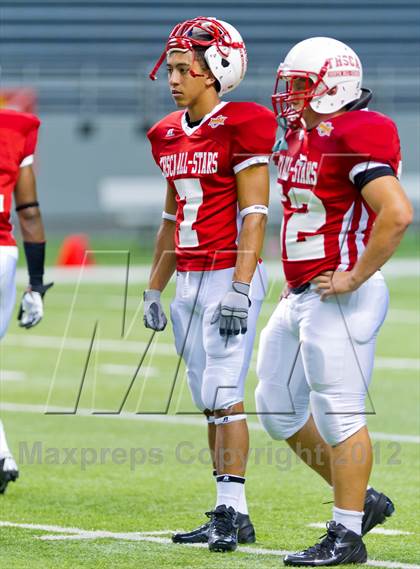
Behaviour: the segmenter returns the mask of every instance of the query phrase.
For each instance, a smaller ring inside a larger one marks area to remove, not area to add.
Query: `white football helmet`
[[[204,53],[204,57],[212,73],[220,85],[219,94],[223,95],[237,87],[245,75],[247,68],[247,54],[245,45],[239,32],[229,23],[209,17],[198,17],[178,24],[174,28],[170,34],[164,51],[150,74],[150,79],[156,79],[156,74],[166,55],[172,51],[193,51],[194,47],[207,48]],[[193,76],[197,75],[190,71]]]
[[[347,45],[335,39],[326,37],[313,37],[300,42],[289,51],[285,59],[278,67],[276,82],[272,99],[274,110],[277,115],[293,123],[300,119],[305,108],[309,106],[315,111],[321,114],[334,113],[361,96],[362,72],[362,65],[356,53]],[[306,79],[305,88],[294,89],[294,83],[295,79]],[[292,103],[304,101],[301,109],[297,112]],[[284,89],[280,90],[281,81],[286,83]]]

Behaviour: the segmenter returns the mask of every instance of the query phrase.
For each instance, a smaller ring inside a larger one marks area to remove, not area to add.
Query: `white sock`
[[[216,507],[222,505],[226,505],[226,507],[231,507],[236,511],[238,511],[239,502],[242,493],[245,480],[243,477],[236,476],[234,475],[225,474],[217,476],[217,496]]]
[[[2,421],[0,419],[0,459],[3,458],[7,456],[11,456],[11,453],[7,443],[6,437]]]
[[[245,488],[245,484],[242,484],[242,491],[240,497],[237,511],[244,515],[249,515],[249,514],[246,497]],[[213,469],[213,475],[216,482],[216,489],[217,487],[217,471]],[[218,504],[216,500],[216,508]]]
[[[349,510],[345,510],[334,506],[333,509],[333,520],[338,523],[342,524],[343,526],[359,535],[361,535],[362,520],[364,512],[361,512]]]

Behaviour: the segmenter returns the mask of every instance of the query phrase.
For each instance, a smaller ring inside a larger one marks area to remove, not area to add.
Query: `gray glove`
[[[239,281],[232,282],[232,290],[226,293],[222,301],[216,310],[211,321],[211,325],[219,321],[219,329],[221,336],[237,335],[240,333],[245,334],[247,330],[247,323],[248,311],[251,304],[249,297],[249,293],[250,285]]]
[[[143,292],[144,306],[144,318],[143,318],[145,327],[158,331],[162,331],[166,328],[167,320],[160,301],[161,292],[158,290],[150,289]]]

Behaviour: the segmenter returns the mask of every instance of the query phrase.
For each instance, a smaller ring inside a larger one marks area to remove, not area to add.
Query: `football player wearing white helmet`
[[[166,205],[158,236],[148,289],[144,294],[144,321],[146,326],[157,331],[165,328],[166,318],[160,302],[160,295],[176,268],[177,273],[175,298],[171,305],[171,317],[177,351],[186,363],[189,387],[195,404],[207,417],[209,446],[213,457],[214,476],[217,483],[216,508],[207,514],[211,521],[191,532],[174,534],[173,541],[177,543],[207,542],[211,551],[235,550],[238,541],[246,544],[255,541],[255,532],[248,514],[244,488],[249,439],[243,400],[244,386],[252,352],[258,314],[265,294],[266,280],[264,269],[259,257],[265,230],[269,189],[268,164],[276,129],[275,117],[271,111],[254,103],[223,102],[220,97],[235,88],[245,76],[247,61],[246,49],[242,37],[231,24],[213,18],[201,17],[178,24],[171,32],[164,51],[151,74],[152,79],[165,58],[170,90],[176,105],[184,110],[171,113],[148,132],[154,158],[167,181]]]
[[[10,212],[14,199],[22,234],[29,275],[29,284],[23,296],[18,315],[19,325],[28,329],[39,323],[43,316],[43,296],[51,284],[45,286],[43,282],[45,247],[45,234],[38,204],[34,172],[32,166],[40,122],[35,116],[2,108],[0,112],[0,140],[8,143],[0,145],[0,172],[1,176],[0,199],[0,341],[6,333],[14,307],[16,294],[15,277],[18,252],[13,233],[13,227],[10,222]],[[17,480],[18,470],[9,448],[2,423],[0,420],[0,494],[4,493],[9,482]]]
[[[366,423],[365,400],[373,369],[375,341],[387,311],[389,293],[379,268],[392,256],[412,218],[411,206],[400,184],[400,145],[396,126],[387,116],[365,109],[371,93],[362,89],[362,66],[357,54],[348,46],[333,38],[316,37],[302,41],[292,48],[278,68],[273,105],[286,130],[275,151],[284,215],[281,234],[283,267],[286,278],[286,286],[279,304],[261,335],[257,367],[259,382],[256,393],[257,408],[263,426],[273,438],[286,440],[292,449],[330,484],[334,491],[333,517],[324,540],[304,551],[286,556],[284,564],[316,566],[366,562],[367,555],[361,536],[391,515],[394,509],[390,499],[368,486],[372,463],[372,449]]]

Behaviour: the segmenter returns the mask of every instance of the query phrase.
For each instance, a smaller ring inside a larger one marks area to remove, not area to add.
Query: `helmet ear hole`
[[[223,58],[222,57],[221,62],[222,67],[226,68],[227,67],[231,64],[230,63],[227,59]]]
[[[327,92],[327,95],[332,96],[336,95],[338,90],[338,88],[339,87],[335,86]]]

